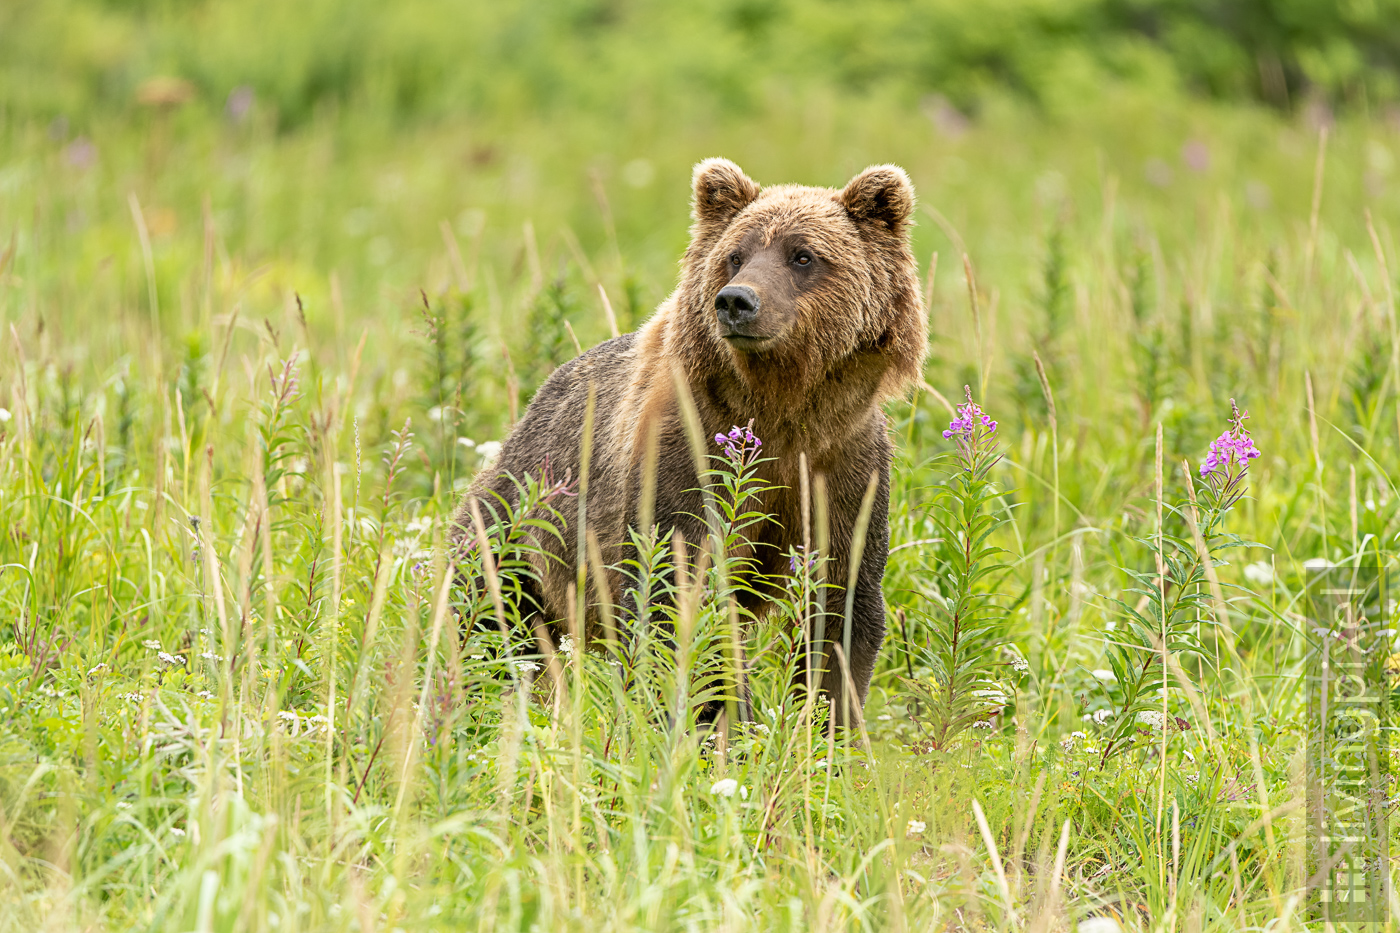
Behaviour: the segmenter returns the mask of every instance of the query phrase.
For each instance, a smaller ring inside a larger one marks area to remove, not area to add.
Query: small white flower
[[[185,830],[177,827],[171,827],[170,832],[173,835],[179,837],[184,837],[186,834]]]
[[[468,449],[473,449],[476,445],[475,441],[467,437],[457,437],[456,443]]]
[[[894,718],[889,714],[882,714],[877,717],[877,721],[890,721]]]
[[[1104,669],[1095,669],[1090,673],[1095,679],[1106,682],[1116,682],[1116,676],[1112,670]]]
[[[128,810],[132,808],[132,805],[129,803],[124,801],[120,801],[116,803],[116,808],[120,810]]]
[[[1026,672],[1029,668],[1028,662],[1024,659],[1019,657],[1014,657],[1011,663],[1013,670],[1017,672]]]
[[[494,462],[501,452],[502,447],[502,443],[498,441],[485,441],[477,445],[476,449],[484,465]]]
[[[926,822],[917,820],[909,819],[906,831],[906,837],[911,837],[918,836],[924,833],[926,829]]]
[[[1183,749],[1184,755],[1194,764],[1196,760],[1193,754],[1187,749]]]
[[[571,635],[564,635],[559,644],[559,652],[569,659],[572,659],[575,651],[575,645]]]
[[[1148,710],[1138,712],[1136,719],[1139,722],[1147,724],[1151,729],[1163,729],[1164,718],[1160,711]]]
[[[1258,585],[1266,585],[1273,582],[1273,566],[1269,563],[1260,561],[1247,565],[1244,569],[1244,576],[1248,582]]]
[[[224,660],[223,656],[210,651],[206,651],[201,653],[200,657],[204,659],[220,662]]]
[[[732,797],[739,789],[739,785],[736,779],[730,778],[726,778],[715,782],[709,790],[712,795],[728,798]]]
[[[129,702],[140,704],[144,700],[144,696],[139,693],[132,692],[119,695],[118,698]]]
[[[427,411],[429,421],[434,422],[439,422],[442,420],[443,410],[441,406],[434,406]]]
[[[286,722],[290,722],[294,723],[299,721],[299,717],[295,711],[285,710],[280,710],[277,714],[278,718]]]
[[[158,659],[163,663],[169,665],[184,665],[184,659],[170,654],[161,650],[158,654]]]
[[[110,668],[105,662],[101,662],[93,667],[87,672],[89,677],[90,676]]]
[[[1111,709],[1101,709],[1094,712],[1092,718],[1095,723],[1101,725],[1107,721],[1112,715]]]
[[[159,652],[163,650],[163,647],[159,641],[153,639],[149,639],[142,642],[143,646],[148,649]]]
[[[972,723],[970,727],[977,729],[984,729],[988,730],[992,729],[992,723],[988,720],[977,720]]]
[[[4,423],[10,421],[12,417],[11,413],[6,409],[0,407],[0,423]]]
[[[202,690],[195,694],[199,697],[207,699],[211,699],[216,698],[214,694],[207,690]]]
[[[516,670],[520,674],[531,674],[539,670],[540,666],[537,662],[525,660],[521,660],[512,662]]]
[[[1082,739],[1087,739],[1086,733],[1079,731],[1075,731],[1071,733],[1071,738],[1075,740]]]

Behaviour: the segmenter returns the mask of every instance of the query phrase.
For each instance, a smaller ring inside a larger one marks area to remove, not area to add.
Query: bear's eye
[[[797,253],[793,260],[798,266],[805,267],[809,266],[813,263],[813,258],[810,253],[803,251]]]
[[[737,268],[742,265],[742,257],[737,253],[733,253],[730,258],[730,264]]]

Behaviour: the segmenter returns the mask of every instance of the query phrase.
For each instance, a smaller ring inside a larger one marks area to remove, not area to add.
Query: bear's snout
[[[752,335],[744,333],[744,329],[756,320],[760,305],[759,295],[748,285],[726,285],[720,290],[715,300],[715,305],[719,321],[725,337],[747,337]]]

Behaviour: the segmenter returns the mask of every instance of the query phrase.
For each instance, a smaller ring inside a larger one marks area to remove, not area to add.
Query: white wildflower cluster
[[[502,448],[502,443],[498,441],[485,441],[476,445],[476,451],[480,458],[483,466],[489,465],[495,461],[499,456]]]
[[[711,785],[710,792],[715,797],[732,798],[737,791],[741,799],[746,800],[748,796],[748,789],[740,784],[735,778],[725,778],[715,782]]]
[[[1145,710],[1139,712],[1136,717],[1136,721],[1146,725],[1151,729],[1159,731],[1163,729],[1164,723],[1164,716],[1160,711],[1154,710]]]
[[[158,651],[158,659],[164,664],[172,666],[180,666],[184,664],[184,657],[175,656],[165,651]]]
[[[1102,709],[1095,711],[1092,715],[1092,719],[1095,724],[1101,725],[1107,722],[1111,718],[1112,714],[1111,710],[1107,709]]]
[[[1061,748],[1068,752],[1074,749],[1079,740],[1084,740],[1088,738],[1087,734],[1081,731],[1075,731],[1060,741]]]
[[[1012,669],[1019,673],[1026,673],[1029,669],[1029,664],[1025,659],[1018,656],[1013,658],[1011,662]]]
[[[1273,582],[1274,574],[1274,568],[1270,562],[1259,561],[1248,565],[1244,568],[1244,576],[1249,583],[1257,585],[1267,585]]]
[[[101,662],[88,670],[87,675],[90,676],[109,669],[108,663]]]
[[[480,459],[481,465],[486,466],[493,462],[499,455],[502,448],[502,443],[498,441],[485,441],[479,443],[468,437],[460,436],[456,440],[457,444],[468,450],[474,450]]]
[[[153,651],[159,652],[163,650],[162,644],[158,640],[148,639],[141,644],[146,648]]]
[[[132,693],[124,693],[119,695],[118,698],[127,702],[139,704],[144,701],[144,696],[140,693],[130,692]]]
[[[330,721],[326,716],[318,714],[304,715],[295,709],[278,711],[277,718],[286,725],[290,737],[299,737],[308,738],[319,733],[323,734],[330,728]]]
[[[203,659],[209,660],[217,662],[221,662],[224,660],[223,656],[210,651],[203,651],[200,656]]]
[[[919,820],[909,819],[906,830],[906,837],[916,837],[922,835],[926,830],[926,823]]]
[[[992,724],[990,720],[983,719],[975,721],[971,724],[971,728],[988,730],[992,729]]]
[[[540,670],[540,666],[537,662],[526,660],[518,660],[511,662],[518,674],[523,675],[530,675]]]

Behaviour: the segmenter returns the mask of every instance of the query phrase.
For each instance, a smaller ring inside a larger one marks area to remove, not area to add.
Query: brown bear
[[[704,538],[704,505],[692,440],[685,423],[689,395],[707,439],[748,423],[763,445],[759,475],[770,488],[756,507],[775,517],[752,534],[751,558],[761,574],[777,576],[789,571],[789,554],[804,544],[801,462],[825,484],[828,520],[826,616],[812,624],[826,636],[814,649],[820,689],[834,699],[839,721],[863,705],[886,626],[881,586],[888,550],[887,509],[892,450],[881,405],[920,377],[927,344],[927,321],[909,238],[915,191],[903,169],[889,165],[869,167],[840,190],[792,185],[761,187],[727,159],[708,159],[694,167],[691,235],[678,286],[639,330],[602,343],[560,367],[541,387],[492,464],[476,478],[454,520],[458,539],[474,539],[473,498],[489,524],[501,502],[518,505],[520,476],[578,479],[590,392],[593,400],[585,524],[596,536],[605,566],[615,567],[630,553],[624,545],[644,506],[643,464],[656,463],[651,514],[660,530],[676,529],[692,544]],[[533,615],[557,639],[569,614],[570,585],[578,579],[578,533],[562,526],[561,534],[537,536],[537,542],[558,560],[537,560],[532,578],[523,582],[522,619]],[[846,584],[857,518],[872,482],[876,485],[846,633]],[[591,581],[585,637],[602,636]],[[570,498],[553,520],[558,525],[574,521],[577,504]],[[849,639],[849,682],[837,657],[844,637]],[[609,577],[614,601],[622,583],[615,568]]]

